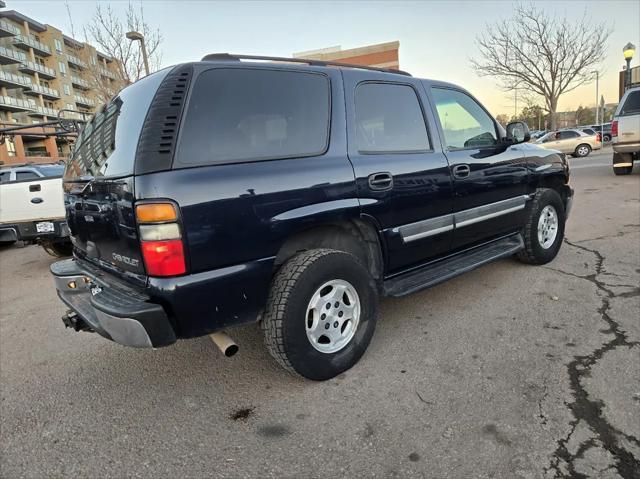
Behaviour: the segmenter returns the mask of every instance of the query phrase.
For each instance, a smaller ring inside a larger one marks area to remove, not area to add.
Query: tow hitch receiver
[[[76,332],[83,331],[94,332],[74,311],[69,310],[62,318],[63,324],[64,322],[65,327],[74,329]]]

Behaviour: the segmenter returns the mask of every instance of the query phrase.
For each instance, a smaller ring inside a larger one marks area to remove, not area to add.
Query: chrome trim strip
[[[481,206],[458,212],[454,214],[455,227],[463,227],[493,218],[499,216],[511,213],[525,208],[528,195],[520,196]]]
[[[392,231],[400,234],[404,243],[405,243],[432,236],[452,230],[458,227],[463,227],[500,216],[524,209],[527,201],[532,198],[529,194],[520,196],[473,208],[452,214],[445,215],[393,228]]]
[[[452,230],[454,227],[454,218],[452,214],[449,214],[397,227],[392,230],[395,233],[400,233],[402,239],[405,243],[419,239],[435,235],[444,232]]]

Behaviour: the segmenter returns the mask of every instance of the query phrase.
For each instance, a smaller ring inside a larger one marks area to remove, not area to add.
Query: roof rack
[[[220,53],[212,53],[204,56],[201,61],[232,61],[251,60],[268,61],[292,63],[300,63],[315,66],[332,66],[348,68],[363,69],[389,73],[401,74],[407,76],[413,76],[406,71],[384,68],[359,65],[339,62],[298,58],[293,58],[251,55]]]

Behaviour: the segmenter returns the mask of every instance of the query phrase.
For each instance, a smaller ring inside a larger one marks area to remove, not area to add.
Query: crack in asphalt
[[[604,257],[599,251],[571,242],[565,238],[564,242],[570,246],[592,254],[596,257],[595,273],[583,276],[552,268],[547,269],[588,281],[595,285],[602,297],[601,304],[598,310],[602,320],[608,324],[609,329],[602,332],[615,336],[610,341],[587,355],[576,356],[567,366],[574,402],[564,404],[571,410],[574,420],[570,422],[571,429],[566,437],[559,439],[549,467],[545,468],[545,473],[551,470],[555,471],[555,478],[583,479],[588,477],[575,469],[575,461],[583,457],[586,451],[594,447],[602,447],[613,456],[615,463],[613,467],[619,475],[625,479],[640,479],[640,461],[634,455],[619,444],[618,437],[622,437],[631,443],[640,446],[639,438],[623,433],[607,422],[602,412],[604,405],[603,401],[590,399],[581,379],[606,353],[619,347],[632,348],[640,343],[636,341],[629,341],[626,334],[609,314],[611,298],[635,296],[640,294],[640,288],[635,288],[633,291],[616,295],[609,289],[610,285],[598,280],[598,276],[603,273]],[[592,438],[582,442],[574,454],[569,453],[567,446],[580,421],[584,421],[597,436],[597,440]],[[567,466],[568,475],[561,470],[561,460]]]

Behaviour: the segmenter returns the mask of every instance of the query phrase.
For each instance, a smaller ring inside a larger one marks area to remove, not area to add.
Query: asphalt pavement
[[[538,268],[509,259],[494,263],[431,289],[405,298],[383,300],[376,335],[359,365],[323,384],[297,379],[279,368],[266,352],[256,324],[231,331],[241,350],[234,358],[224,358],[207,337],[185,341],[154,351],[125,348],[94,335],[66,330],[59,318],[66,310],[57,297],[47,269],[54,259],[37,246],[0,249],[0,476],[5,477],[149,477],[160,478],[207,477],[551,478],[556,477],[639,478],[640,466],[640,170],[629,176],[613,176],[610,148],[571,163],[575,199],[563,247],[554,262]]]

